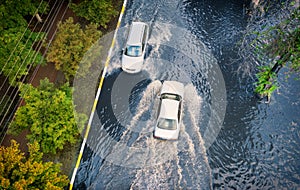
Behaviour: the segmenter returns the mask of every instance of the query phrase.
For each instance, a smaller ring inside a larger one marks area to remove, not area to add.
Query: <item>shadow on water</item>
[[[126,126],[137,112],[137,103],[141,98],[141,94],[149,84],[151,81],[144,72],[131,75],[125,73],[120,69],[116,69],[111,74],[106,76],[102,88],[102,92],[99,99],[87,142],[82,159],[74,185],[75,189],[85,189],[89,188],[102,189],[110,187],[120,189],[128,189],[130,186],[130,178],[134,174],[129,174],[127,169],[117,164],[115,166],[112,160],[107,160],[107,156],[111,153],[122,137],[123,133],[127,130]],[[141,118],[141,120],[149,120],[149,113],[146,112]],[[118,78],[121,74],[122,84],[119,84]],[[134,136],[138,136],[139,132],[134,132],[130,135]],[[121,85],[114,89],[114,85]],[[130,147],[130,141],[126,144]],[[123,173],[122,177],[117,175]],[[125,103],[129,101],[129,106]],[[111,180],[115,183],[110,184]],[[124,92],[128,94],[123,96]],[[117,115],[121,113],[122,115]]]
[[[116,118],[113,112],[111,101],[111,92],[112,86],[121,71],[122,70],[117,70],[119,71],[115,71],[112,75],[108,76],[106,76],[105,81],[103,84],[102,91],[106,93],[101,93],[98,104],[97,105],[97,109],[96,109],[99,116],[102,116],[99,118],[104,127],[106,131],[111,137],[117,141],[119,140],[122,135],[122,134],[125,129],[125,127],[120,124]]]

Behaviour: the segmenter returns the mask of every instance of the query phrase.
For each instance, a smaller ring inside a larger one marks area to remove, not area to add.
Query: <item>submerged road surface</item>
[[[288,183],[295,187],[299,184],[299,174],[293,158],[289,164],[287,156],[299,155],[299,149],[295,146],[295,140],[299,139],[299,129],[289,143],[284,140],[299,123],[298,117],[292,113],[284,118],[278,115],[281,108],[286,111],[292,108],[299,113],[298,100],[294,94],[299,94],[299,84],[296,91],[289,92],[276,96],[276,104],[283,105],[283,98],[292,104],[280,107],[263,105],[241,86],[236,72],[240,63],[233,60],[238,58],[236,44],[242,37],[240,32],[247,26],[247,20],[243,11],[245,3],[233,0],[213,2],[206,0],[200,2],[195,0],[178,1],[174,0],[154,1],[139,0],[128,3],[102,90],[83,157],[75,180],[74,189],[182,189],[245,188],[286,187]],[[152,138],[156,118],[158,103],[157,95],[164,80],[176,80],[185,84],[185,95],[183,107],[183,120],[178,141],[163,141]],[[132,21],[146,22],[151,28],[143,72],[136,74],[126,74],[121,69],[121,50],[124,45],[129,26]],[[112,35],[107,35],[100,40],[102,44],[110,41]],[[288,130],[280,134],[272,128],[273,124],[283,131],[284,127]],[[95,90],[87,90],[81,85],[82,91],[89,93],[94,97]],[[95,81],[101,72],[90,76]],[[279,122],[275,122],[271,113],[275,114]],[[293,178],[284,175],[296,173]],[[281,164],[288,165],[287,170]],[[100,57],[99,62],[106,60]],[[285,148],[284,144],[293,147]],[[102,53],[104,58],[105,46]],[[282,148],[278,145],[283,142]]]

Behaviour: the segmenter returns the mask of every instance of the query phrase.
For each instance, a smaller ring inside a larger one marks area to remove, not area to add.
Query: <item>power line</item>
[[[20,42],[24,36],[24,35],[26,32],[30,24],[33,19],[34,16],[33,16],[30,21],[30,22],[25,30],[22,35],[22,36],[18,41],[15,47],[14,48],[13,52],[10,54],[9,58],[2,69],[1,73],[3,73],[4,69],[9,62],[10,59],[14,53]],[[23,48],[22,49],[19,53],[19,55],[22,53],[29,40],[29,39],[33,33],[34,30],[38,24],[39,23],[36,23],[27,40],[26,41],[26,42]],[[10,70],[7,76],[6,76],[4,81],[3,82],[1,88],[0,86],[0,91],[2,90],[4,85],[5,85],[6,82],[9,77],[10,74],[14,67],[13,65],[10,69]],[[7,90],[1,101],[0,100],[0,105],[3,101],[5,96],[6,96],[7,92]],[[25,61],[27,57],[30,53],[32,51],[29,51],[23,62]],[[16,59],[14,63],[15,66],[18,59]],[[46,10],[46,8],[45,8],[42,14],[43,15]],[[16,74],[13,79],[14,80],[17,76],[17,74]],[[38,12],[38,8],[35,12],[36,13]],[[22,64],[23,66],[23,63]]]
[[[8,59],[2,69],[0,73],[1,74],[9,61],[11,58],[11,57],[14,53],[20,42],[24,36],[32,21],[33,21],[34,15],[38,13],[38,10],[43,2],[43,0],[42,0],[35,12],[35,13],[32,17],[30,21],[27,26],[22,35],[18,41],[16,46],[14,48]],[[2,88],[1,86],[0,91]]]
[[[21,67],[22,67],[25,62],[27,58],[30,53],[31,52],[33,52],[33,51],[29,51],[25,58],[25,59],[20,66],[16,74],[13,79],[14,82],[16,78],[17,77]],[[51,13],[57,2],[57,0],[56,0],[54,5],[51,9],[50,13],[47,16],[46,21],[42,26],[39,32],[40,33],[43,29],[45,25],[46,24],[49,17]],[[7,93],[10,90],[11,86],[6,90],[6,91],[4,95],[5,97]],[[37,23],[33,29],[33,31],[36,27],[37,25]],[[31,47],[32,50],[33,46],[33,44]],[[33,64],[30,64],[30,68],[31,66]],[[34,52],[38,52],[39,51],[34,51]],[[0,105],[2,102],[1,100]],[[58,13],[57,11],[56,15]],[[48,27],[49,26],[45,27],[48,28]],[[4,99],[3,97],[2,101]],[[6,106],[5,104],[4,108]],[[0,115],[2,113],[1,111]],[[36,36],[36,38],[35,41],[37,38]]]
[[[55,12],[50,20],[52,19],[51,26],[50,23],[47,25],[46,34],[48,34],[60,10],[63,3],[63,1],[60,1],[60,4],[57,8],[56,6],[57,0],[56,1],[55,3],[48,15],[45,22],[42,27],[41,29],[42,31],[45,26],[45,24],[46,24],[49,17],[54,9],[53,8],[56,7]],[[4,122],[4,118],[9,114],[9,111],[13,103],[17,97],[19,90],[20,89],[17,89],[14,95],[13,99],[10,104],[9,107],[6,112],[4,117],[2,119],[0,123],[0,125]],[[3,131],[6,130],[7,126],[8,126],[8,122],[6,122],[5,125],[2,130],[1,134],[2,136]],[[17,106],[19,105],[20,101],[19,99],[18,104],[15,105],[14,110],[15,111]],[[9,118],[11,118],[14,113],[15,112],[12,112]],[[40,50],[41,46],[40,46],[38,51],[37,51],[36,55],[37,55],[39,50]],[[21,81],[24,82],[25,78]],[[30,68],[32,67],[32,64],[31,63]],[[21,85],[20,87],[22,86],[22,82]],[[12,92],[11,94],[13,94]]]
[[[0,123],[0,127],[2,125],[9,112],[9,110],[10,110],[13,103],[13,101],[14,103],[19,90],[16,90],[16,93],[14,88],[13,90],[9,96],[10,97],[12,97],[14,93],[14,96],[12,100],[7,101],[5,105],[3,107],[5,108],[6,107],[8,102],[11,101],[11,102],[6,110],[6,111]],[[6,130],[7,126],[8,123],[6,123],[3,127],[1,131],[1,135],[3,135],[3,131]],[[46,19],[46,21],[48,20],[49,16],[51,13],[53,9],[54,8],[52,8],[48,15]],[[11,86],[7,89],[7,90],[4,96],[3,95],[3,100],[4,98],[9,90],[10,90]],[[44,27],[46,22],[45,22],[40,30],[41,31]]]
[[[12,118],[15,112],[21,101],[19,100],[17,104],[15,105],[13,110],[9,116],[7,121],[1,132],[1,136],[3,136],[3,138],[1,138],[1,144],[6,134],[7,133],[3,134],[4,130],[6,130],[8,125],[8,120],[9,122]],[[58,9],[57,7],[56,9],[56,13],[52,16],[52,20],[51,25],[48,24],[46,28],[49,28],[47,29],[46,30],[46,35],[48,34],[50,30],[53,25],[56,18],[61,9],[62,5],[64,1],[59,1],[61,2]],[[10,110],[12,103],[11,103],[5,114],[5,117],[4,116],[1,122],[0,123],[0,127],[2,123],[3,123],[4,119],[8,113],[9,113],[8,110]],[[56,33],[58,28],[56,28],[52,37],[48,44],[48,48],[52,42],[53,38]],[[68,8],[69,3],[66,7],[60,20],[64,17],[66,12]],[[13,99],[14,100],[17,96],[19,90],[17,90]],[[32,79],[31,77],[32,81],[37,72],[36,71],[38,70],[35,70]],[[36,54],[35,59],[37,55],[42,46],[39,46],[39,48]],[[25,79],[24,77],[21,84],[21,86],[22,86]],[[50,13],[49,13],[46,20],[47,20]],[[44,56],[47,50],[46,50],[43,55]],[[32,63],[30,66],[31,69],[32,65]],[[44,23],[43,25],[42,29],[44,27]],[[56,0],[55,5],[57,1],[58,0]]]

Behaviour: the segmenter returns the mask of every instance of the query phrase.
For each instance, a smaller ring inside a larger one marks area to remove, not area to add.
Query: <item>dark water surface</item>
[[[241,85],[241,78],[236,74],[241,62],[236,61],[238,57],[236,44],[242,37],[241,33],[247,25],[244,1],[196,0],[179,1],[171,0],[158,1],[150,0],[129,1],[121,26],[126,26],[133,21],[147,22],[151,28],[148,51],[143,72],[135,75],[125,74],[120,68],[120,57],[118,53],[123,45],[126,28],[120,30],[114,56],[108,70],[101,94],[85,151],[75,182],[75,189],[268,189],[300,189],[300,148],[299,143],[300,83],[291,79],[285,81],[282,69],[279,79],[280,88],[273,96],[270,104],[265,104],[253,96],[251,89],[253,84]],[[163,80],[177,80],[185,84],[184,112],[179,141],[167,142],[153,139],[152,135],[157,105],[157,96]],[[217,134],[216,139],[207,133]],[[216,67],[220,68],[221,75],[216,71]],[[219,89],[221,96],[216,96]]]

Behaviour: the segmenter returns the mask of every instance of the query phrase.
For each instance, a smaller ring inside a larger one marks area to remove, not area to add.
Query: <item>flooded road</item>
[[[241,31],[247,26],[247,18],[244,12],[245,3],[237,1],[187,1],[151,1],[141,0],[128,3],[119,33],[113,56],[105,79],[87,143],[74,185],[74,189],[211,189],[215,188],[238,189],[299,188],[299,118],[300,108],[299,104],[300,86],[296,81],[290,80],[275,94],[271,104],[264,104],[254,97],[248,86],[241,85],[241,79],[236,73],[239,66],[236,44],[242,37]],[[164,80],[176,80],[185,84],[184,112],[179,141],[169,141],[153,140],[152,133],[155,123],[158,102],[157,95]],[[121,70],[120,51],[124,45],[127,28],[132,21],[144,21],[150,26],[149,44],[143,72],[134,75],[126,74]]]

